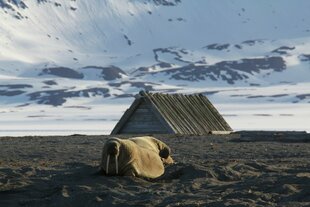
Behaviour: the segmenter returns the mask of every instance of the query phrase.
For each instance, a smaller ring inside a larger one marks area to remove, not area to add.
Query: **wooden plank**
[[[165,131],[164,128],[158,126],[144,125],[145,126],[137,125],[128,125],[123,128],[121,129],[124,130],[137,130],[139,131],[147,129],[149,130],[164,131]]]
[[[208,106],[203,105],[197,96],[193,95],[192,94],[190,99],[193,106],[194,104],[195,106],[194,110],[196,114],[197,112],[197,117],[198,117],[201,124],[204,130],[204,134],[205,134],[209,133],[212,128],[213,128],[214,124],[212,120],[210,120],[210,113],[207,107]]]
[[[151,95],[148,94],[144,92],[142,92],[141,95],[144,96],[144,100],[148,105],[151,109],[153,113],[161,123],[166,129],[168,134],[172,134],[176,133],[173,126],[165,118],[156,105],[153,101]]]
[[[140,103],[142,104],[139,105],[139,109],[149,109],[149,108],[148,104],[144,101]]]
[[[220,114],[218,111],[208,99],[207,97],[202,95],[203,94],[199,94],[199,98],[200,97],[207,103],[209,104],[213,111],[216,115],[224,130],[233,131],[233,130],[228,124],[225,120]]]
[[[139,108],[136,109],[135,113],[149,113],[150,111],[150,109],[142,108],[141,109],[139,105]]]
[[[175,123],[176,118],[172,112],[171,112],[172,110],[166,103],[164,99],[161,94],[154,94],[154,102],[158,107],[161,112],[165,118],[177,131],[179,133],[181,132],[182,134],[181,128]]]
[[[201,121],[206,127],[206,132],[208,133],[213,130],[217,130],[216,123],[217,121],[213,115],[212,111],[207,103],[206,105],[201,98],[193,94],[191,99],[193,103],[194,102],[197,107],[199,111]]]
[[[160,134],[167,134],[166,131],[138,131],[140,132],[134,131],[124,131],[120,132],[123,134],[138,135],[145,135]]]
[[[111,133],[111,135],[113,135],[118,134],[121,129],[127,121],[138,106],[141,102],[141,98],[136,98],[132,104],[129,109],[126,110],[124,114],[114,128]]]
[[[181,124],[177,122],[177,117],[173,112],[174,108],[167,104],[167,101],[163,95],[159,94],[155,94],[154,97],[156,99],[153,101],[157,104],[159,109],[166,118],[173,126],[175,128],[176,132],[182,134],[186,134],[186,131],[182,125],[179,125]]]
[[[212,131],[209,133],[216,135],[225,135],[230,134],[233,132],[231,131]]]
[[[132,123],[127,123],[122,129],[122,133],[132,132],[139,133],[143,133],[151,131],[154,131],[163,133],[167,133],[166,129],[160,125],[157,124],[159,123],[150,124]]]
[[[182,123],[183,127],[186,127],[187,129],[187,133],[185,134],[200,134],[199,130],[199,126],[196,125],[196,121],[191,113],[191,111],[188,111],[186,107],[183,107],[186,105],[185,102],[184,98],[179,95],[175,94],[170,97],[172,99],[173,103],[175,106],[175,111],[178,116],[179,116],[179,120],[176,120],[181,123]]]
[[[213,131],[221,131],[226,130],[222,127],[221,123],[222,122],[218,120],[217,114],[214,113],[214,106],[213,108],[211,102],[210,102],[205,98],[207,97],[201,97],[196,95],[195,97],[197,101],[199,101],[205,108],[204,112],[207,113],[208,119],[209,120],[207,120],[210,126],[210,130]]]
[[[159,119],[156,119],[155,115],[136,115],[136,114],[130,118],[129,121],[155,121]]]
[[[166,131],[162,129],[164,128],[159,128],[155,127],[157,128],[151,126],[147,127],[143,127],[136,125],[134,126],[130,126],[122,128],[122,132],[127,131],[134,131],[138,132],[145,131],[161,131],[165,132]]]
[[[185,111],[187,111],[188,117],[189,115],[190,123],[188,123],[194,126],[195,126],[195,134],[199,135],[206,134],[206,132],[204,128],[204,126],[201,122],[201,115],[198,111],[197,113],[197,107],[196,103],[192,102],[191,97],[189,96],[184,95],[180,94],[182,95],[178,95],[180,100],[183,100],[180,102]]]
[[[163,127],[165,127],[158,121],[148,121],[146,122],[142,120],[138,121],[130,121],[126,123],[126,127],[128,125],[136,125],[138,124],[142,126],[147,125],[153,125],[151,124],[156,125]]]

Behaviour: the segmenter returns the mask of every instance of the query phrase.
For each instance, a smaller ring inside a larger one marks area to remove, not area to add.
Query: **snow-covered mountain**
[[[7,115],[11,112],[19,115],[33,107],[62,107],[62,109],[74,108],[77,115],[83,110],[102,105],[121,103],[128,106],[137,92],[142,89],[153,91],[195,93],[199,92],[207,95],[215,104],[234,103],[256,103],[303,104],[310,105],[310,2],[306,0],[295,1],[287,0],[262,1],[234,0],[86,0],[0,0],[0,102],[3,108],[0,113]],[[117,120],[123,111],[119,111],[113,120]],[[30,112],[23,115],[20,119],[30,116]],[[40,116],[45,113],[41,108]]]

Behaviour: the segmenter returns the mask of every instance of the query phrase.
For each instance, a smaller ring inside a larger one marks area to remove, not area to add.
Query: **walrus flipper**
[[[170,148],[168,147],[164,147],[166,148],[161,149],[159,153],[160,157],[166,159],[170,156]]]
[[[157,146],[159,151],[159,155],[161,158],[163,163],[166,164],[173,164],[174,162],[171,156],[169,155],[171,155],[171,151],[170,147],[169,147],[163,142],[155,138],[151,137],[150,137]]]

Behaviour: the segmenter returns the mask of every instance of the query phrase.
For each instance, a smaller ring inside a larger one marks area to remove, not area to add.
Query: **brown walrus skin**
[[[137,137],[128,139],[110,138],[106,141],[103,147],[101,164],[100,166],[103,172],[107,175],[134,176],[139,177],[152,178],[156,178],[160,176],[164,173],[164,164],[172,164],[173,160],[170,155],[170,148],[164,143],[159,140],[149,136],[142,137]]]

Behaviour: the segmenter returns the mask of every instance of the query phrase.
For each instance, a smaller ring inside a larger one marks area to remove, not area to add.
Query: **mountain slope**
[[[88,119],[98,118],[96,108],[110,104],[129,104],[140,89],[163,92],[202,93],[206,95],[216,104],[285,104],[290,108],[299,104],[308,104],[310,100],[310,12],[310,2],[306,0],[295,1],[285,0],[262,0],[258,1],[238,0],[208,1],[202,0],[65,0],[0,0],[0,102],[3,107],[8,107],[0,111],[9,118],[10,111],[19,117],[34,117],[26,113],[34,113],[32,106],[40,108],[41,114],[47,114],[57,108],[67,116],[69,108],[82,115],[85,110],[90,110]],[[117,120],[122,112],[118,111],[113,115],[109,114],[107,119]],[[235,115],[230,108],[225,113]],[[300,122],[308,123],[302,117]],[[38,120],[46,118],[39,116]],[[46,111],[40,107],[47,107]]]
[[[156,84],[180,85],[213,86],[264,86],[287,83],[308,82],[310,73],[309,65],[310,27],[309,1],[301,1],[297,3],[290,1],[264,1],[249,2],[245,0],[232,1],[146,0],[125,0],[119,1],[107,0],[103,1],[99,0],[82,1],[70,0],[0,0],[0,7],[0,70],[0,79],[20,78],[33,79],[39,83],[41,79],[50,77],[100,81],[139,82],[147,81]],[[287,15],[288,9],[292,15]]]
[[[154,62],[153,50],[157,48],[164,48],[175,47],[196,50],[207,45],[221,44],[236,44],[246,41],[250,44],[256,39],[281,40],[283,46],[293,46],[297,43],[291,41],[303,38],[306,43],[309,36],[310,16],[308,10],[310,6],[310,1],[300,1],[296,3],[288,0],[271,2],[266,0],[254,2],[249,2],[245,0],[233,1],[206,1],[202,0],[192,1],[187,0],[179,1],[123,0],[119,1],[107,0],[103,1],[99,0],[82,1],[68,0],[33,0],[15,1],[1,0],[0,9],[1,51],[0,58],[2,67],[7,66],[19,67],[23,63],[32,65],[49,63],[64,66],[76,66],[97,65],[101,66],[116,65],[126,70],[142,66],[149,65]],[[291,15],[287,15],[287,11],[291,11]],[[214,50],[220,47],[213,47]]]

